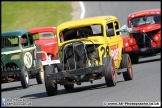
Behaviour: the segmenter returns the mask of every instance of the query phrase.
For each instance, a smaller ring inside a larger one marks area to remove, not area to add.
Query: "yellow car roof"
[[[65,22],[57,26],[57,31],[58,31],[68,28],[72,28],[78,26],[78,27],[81,26],[85,25],[98,24],[103,24],[101,23],[106,22],[111,20],[115,20],[118,18],[116,16],[108,15],[106,16],[97,16],[84,18],[76,20]]]

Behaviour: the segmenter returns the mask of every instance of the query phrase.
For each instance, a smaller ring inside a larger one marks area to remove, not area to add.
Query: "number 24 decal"
[[[110,47],[112,58],[115,60],[113,61],[118,60],[118,45],[112,45],[114,46],[110,46]],[[109,49],[107,45],[106,49],[103,47],[101,47],[100,51],[103,51],[102,58],[103,58],[105,54],[105,52],[107,57],[109,54],[108,48]]]

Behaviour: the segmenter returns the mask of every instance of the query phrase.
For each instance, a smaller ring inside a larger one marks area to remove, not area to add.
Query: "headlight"
[[[126,43],[125,45],[127,48],[128,44],[128,43]]]
[[[130,38],[129,43],[129,45],[135,45],[136,44],[136,40],[134,38]]]

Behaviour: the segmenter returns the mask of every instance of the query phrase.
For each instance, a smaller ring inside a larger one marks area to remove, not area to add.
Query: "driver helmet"
[[[77,34],[77,36],[81,37],[85,37],[89,36],[93,34],[92,30],[90,26],[86,26],[88,27],[83,27],[78,29]]]

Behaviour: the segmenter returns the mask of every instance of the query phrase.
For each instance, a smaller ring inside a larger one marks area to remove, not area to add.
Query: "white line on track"
[[[79,1],[79,2],[81,9],[81,13],[80,18],[84,18],[85,13],[85,9],[84,5],[82,1]]]

